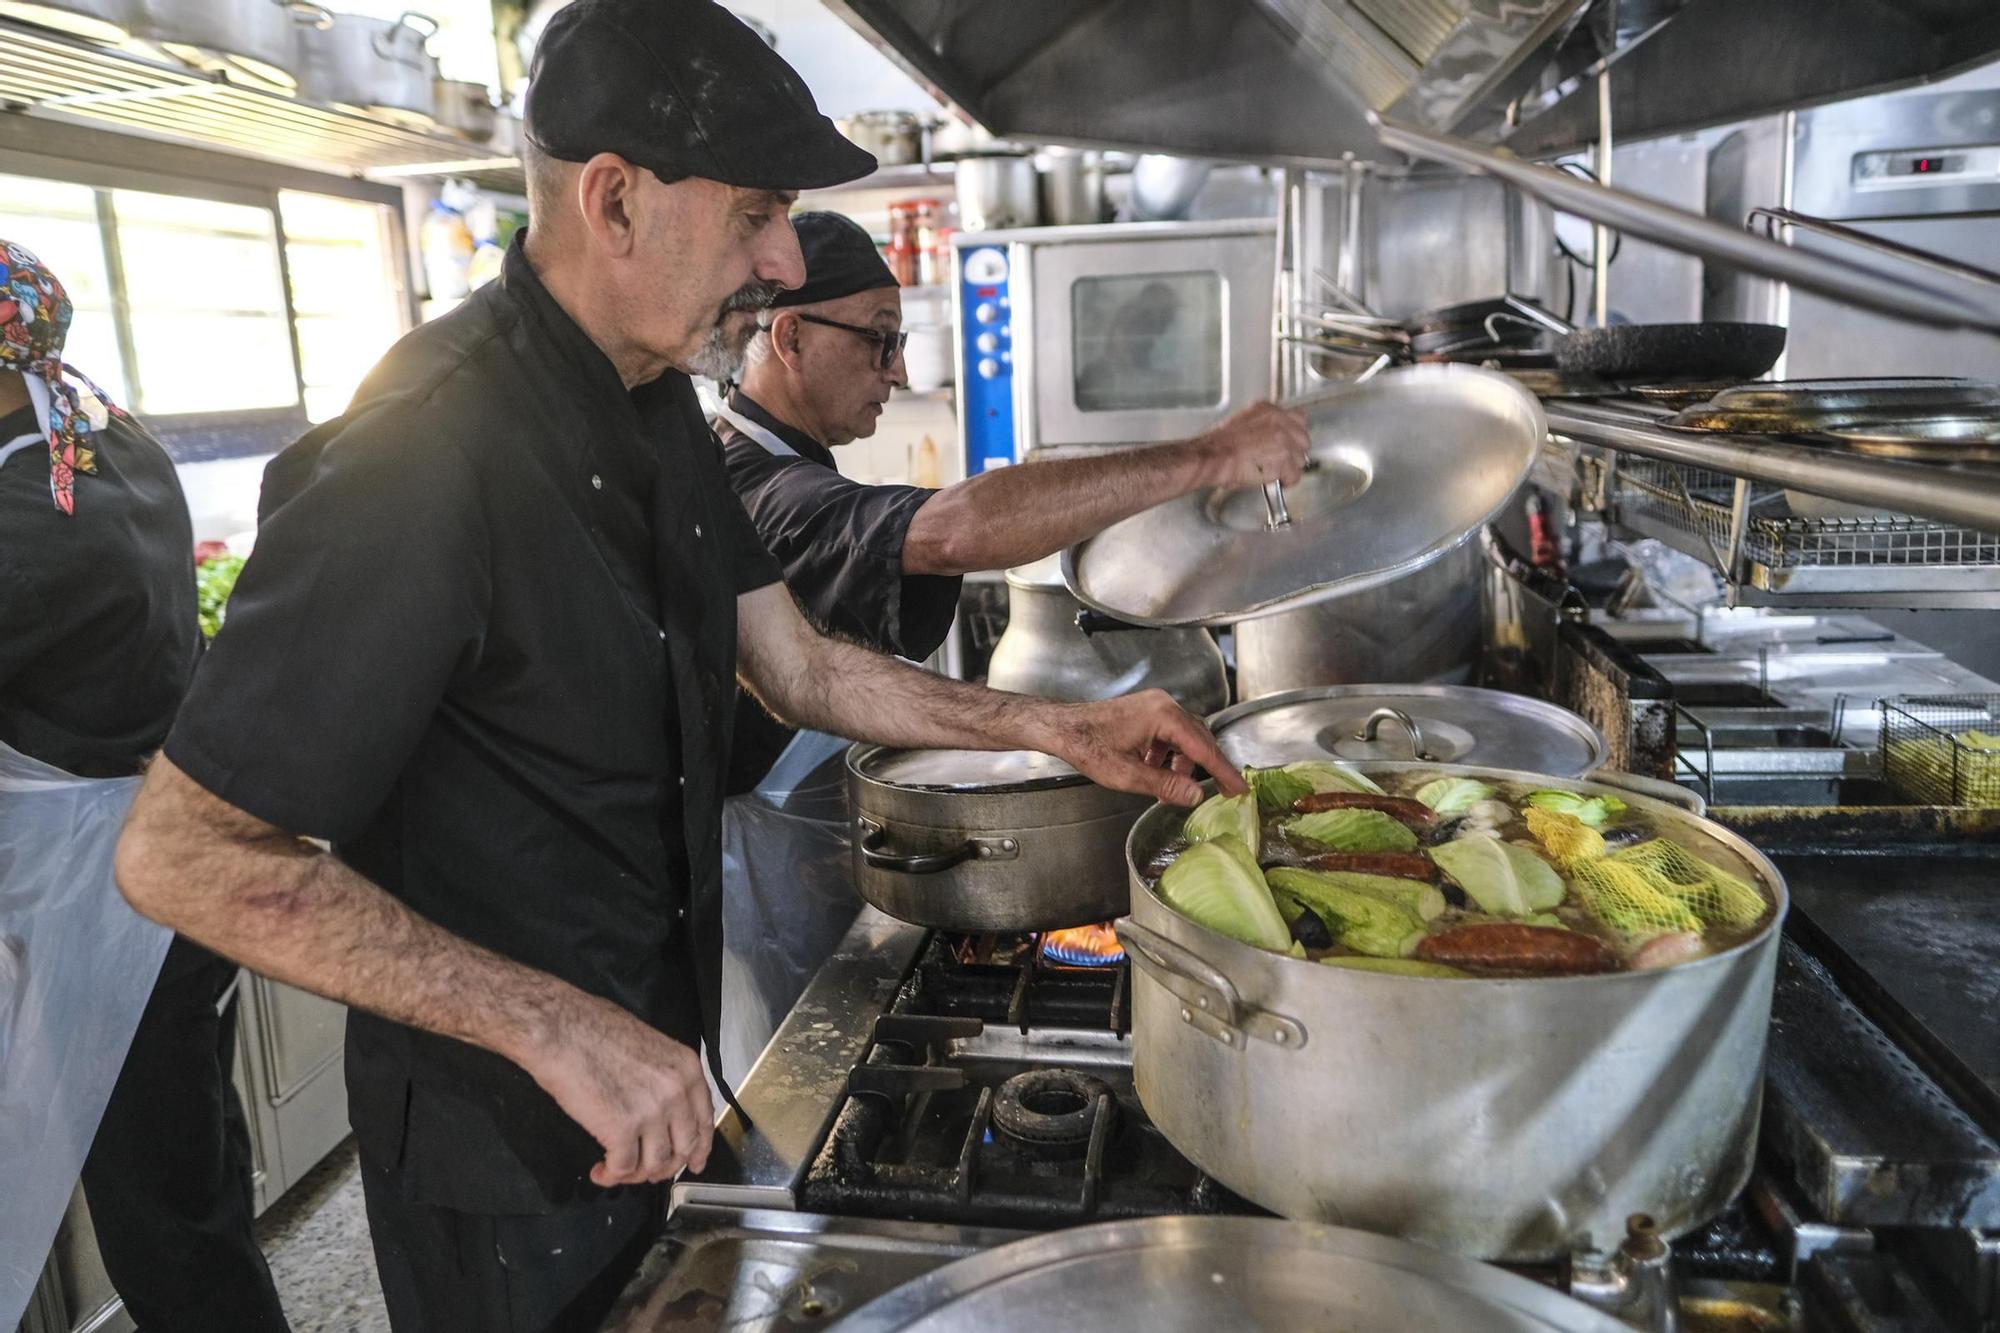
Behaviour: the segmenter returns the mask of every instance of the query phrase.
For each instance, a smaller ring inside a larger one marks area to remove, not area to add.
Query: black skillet
[[[1646,381],[1668,379],[1753,379],[1770,369],[1784,349],[1787,333],[1783,327],[1756,323],[1710,322],[1689,324],[1615,325],[1607,328],[1583,329],[1552,341],[1556,367],[1566,372],[1596,375],[1605,379]]]

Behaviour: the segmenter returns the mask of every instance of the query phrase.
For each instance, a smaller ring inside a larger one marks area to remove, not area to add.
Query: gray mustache
[[[725,316],[732,313],[760,311],[770,306],[780,293],[786,289],[782,285],[772,281],[752,279],[723,301],[720,313]]]

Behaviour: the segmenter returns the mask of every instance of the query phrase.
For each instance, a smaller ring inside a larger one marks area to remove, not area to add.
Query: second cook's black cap
[[[748,188],[800,190],[841,184],[873,171],[876,159],[844,137],[818,108],[798,74],[747,26],[710,0],[573,0],[549,19],[533,58],[524,119],[527,138],[541,151],[560,160],[583,161],[600,152],[612,152],[668,181],[693,176]]]
[[[809,305],[834,300],[863,291],[900,286],[896,279],[867,232],[849,217],[830,211],[810,211],[794,214],[791,219],[804,259],[806,277],[802,286],[781,292],[772,302],[774,308]]]

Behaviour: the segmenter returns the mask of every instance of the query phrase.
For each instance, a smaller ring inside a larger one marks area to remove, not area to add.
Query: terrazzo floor
[[[376,1275],[365,1215],[355,1146],[351,1138],[306,1175],[258,1220],[257,1229],[293,1333],[388,1333],[389,1327]]]

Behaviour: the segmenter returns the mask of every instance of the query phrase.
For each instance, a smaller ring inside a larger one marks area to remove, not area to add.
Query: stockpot
[[[1657,970],[1560,977],[1436,979],[1336,968],[1255,948],[1212,932],[1172,911],[1140,873],[1178,835],[1186,811],[1157,805],[1138,820],[1127,843],[1133,913],[1116,927],[1132,960],[1134,1076],[1144,1110],[1179,1151],[1238,1195],[1280,1214],[1404,1237],[1469,1257],[1514,1262],[1546,1261],[1580,1247],[1615,1248],[1632,1213],[1651,1213],[1667,1236],[1690,1231],[1720,1212],[1748,1181],[1757,1139],[1764,1051],[1786,893],[1779,873],[1752,845],[1718,825],[1625,789],[1498,768],[1382,763],[1358,766],[1376,778],[1405,773],[1555,785],[1588,795],[1613,793],[1702,856],[1734,867],[1773,898],[1778,909],[1760,934],[1720,954]]]
[[[1206,630],[1198,628],[1153,628],[1133,626],[1083,610],[1062,581],[1059,557],[1008,570],[1008,621],[988,664],[987,683],[994,689],[1066,700],[1101,700],[1148,688],[1162,688],[1197,717],[1213,712],[1228,703],[1228,680],[1224,655]]]
[[[299,91],[316,101],[350,107],[420,128],[430,128],[436,117],[435,86],[439,66],[424,48],[427,40],[439,30],[436,20],[408,10],[393,21],[346,13],[336,14],[329,26],[301,30],[300,42],[304,55]]]
[[[155,45],[196,67],[243,76],[289,92],[297,88],[304,32],[330,26],[334,16],[321,5],[293,0],[134,0],[130,25],[132,36]]]
[[[1056,758],[1025,751],[901,750],[860,743],[847,752],[855,886],[863,899],[888,915],[926,927],[969,933],[1038,931],[1101,922],[1128,910],[1128,885],[1124,860],[1126,834],[1151,798],[1100,787]]]

